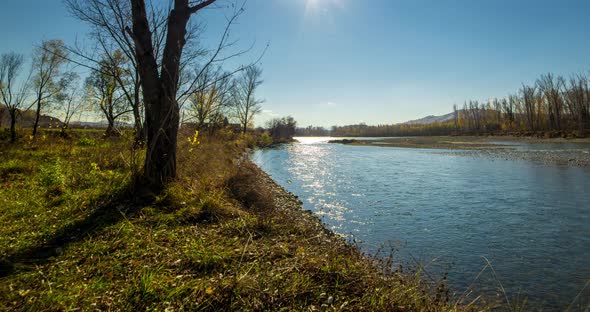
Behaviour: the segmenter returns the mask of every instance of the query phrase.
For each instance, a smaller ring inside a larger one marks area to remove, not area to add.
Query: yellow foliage
[[[192,137],[188,137],[188,141],[190,145],[189,152],[192,152],[195,147],[196,147],[201,143],[198,140],[199,131],[197,129]]]

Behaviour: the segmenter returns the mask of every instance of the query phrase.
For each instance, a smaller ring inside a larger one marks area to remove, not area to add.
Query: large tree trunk
[[[33,130],[32,134],[34,138],[36,136],[39,123],[40,119],[41,111],[41,95],[39,95],[37,101],[37,108],[35,117],[35,121],[33,126]]]
[[[135,124],[134,128],[135,134],[135,144],[138,146],[143,146],[145,139],[145,134],[142,120],[140,112],[140,94],[139,96],[140,89],[137,85],[134,91],[134,99],[133,112]],[[135,78],[138,79],[140,78]]]
[[[144,173],[147,184],[156,190],[161,190],[165,183],[176,177],[176,149],[179,115],[179,109],[176,100],[176,92],[180,68],[179,63],[184,43],[187,25],[190,14],[187,0],[186,13],[179,12],[177,3],[168,18],[168,31],[160,76],[154,52],[144,0],[132,0],[133,26],[133,32],[135,39],[145,107],[145,126],[147,130],[147,150],[144,168]]]
[[[11,141],[12,143],[16,142],[16,137],[17,139],[16,132],[16,124],[17,112],[15,111],[11,111],[10,114],[11,119],[10,126]]]
[[[107,121],[108,121],[108,125],[106,131],[105,130],[105,135],[106,137],[110,137],[115,135],[115,129],[114,120],[110,118],[108,118]]]
[[[248,107],[246,107],[245,118],[244,116],[243,125],[243,134],[245,134],[247,133],[247,129],[249,120],[248,116],[249,112]]]
[[[146,115],[146,121],[149,120],[147,127],[147,150],[144,171],[145,176],[153,187],[160,188],[169,180],[176,177],[176,148],[178,131],[179,115],[179,109],[176,101],[169,98],[161,98],[158,103],[158,110],[152,114]]]
[[[147,151],[144,169],[145,178],[153,190],[158,191],[162,189],[165,183],[176,177],[176,150],[179,121],[179,108],[176,97],[180,72],[180,61],[185,43],[186,27],[192,14],[216,1],[214,0],[206,0],[190,8],[189,0],[175,0],[167,22],[167,33],[161,68],[157,63],[144,0],[131,0],[133,21],[133,32],[145,107],[145,126],[147,130]]]

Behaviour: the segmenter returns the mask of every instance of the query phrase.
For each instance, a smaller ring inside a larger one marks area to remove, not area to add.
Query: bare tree
[[[503,99],[501,105],[502,103],[502,111],[504,115],[504,119],[505,119],[509,128],[511,129],[514,127],[516,108],[518,101],[518,97],[515,95],[510,95],[509,94],[508,99]]]
[[[159,43],[153,39],[145,0],[131,0],[132,22],[132,29],[126,28],[133,39],[145,105],[147,134],[147,149],[144,173],[148,183],[154,188],[159,189],[170,179],[176,177],[176,150],[179,121],[179,106],[177,100],[177,95],[181,73],[181,58],[186,44],[187,26],[192,15],[213,4],[216,0],[199,1],[175,0],[168,16],[161,65],[159,66],[155,46]]]
[[[585,75],[578,75],[569,79],[569,87],[564,96],[567,109],[576,127],[581,130],[586,128],[590,128],[590,85],[588,79]]]
[[[36,111],[32,135],[36,136],[42,110],[47,105],[51,103],[45,103],[59,92],[60,83],[58,79],[60,74],[61,67],[66,63],[66,54],[64,50],[64,45],[63,41],[56,39],[57,40],[43,41],[40,46],[35,49],[33,53],[33,85],[35,90],[36,102]]]
[[[562,89],[565,85],[565,80],[561,77],[555,78],[553,74],[549,73],[543,76],[536,82],[540,93],[544,98],[548,120],[549,128],[556,130],[561,130],[562,126],[561,124],[564,101],[562,97]]]
[[[133,21],[132,1],[126,0],[64,0],[73,16],[88,24],[91,28],[90,36],[96,44],[98,50],[108,58],[113,50],[120,50],[129,60],[124,68],[134,83],[123,85],[121,80],[121,87],[132,110],[135,121],[136,141],[141,142],[145,139],[144,122],[141,115],[144,109],[141,87],[142,86],[139,66],[139,56],[136,52],[136,42],[132,33]],[[202,32],[201,24],[187,22],[185,29],[183,46],[179,64],[179,78],[177,84],[177,102],[182,103],[186,101],[201,73],[191,74],[190,70],[197,66],[198,62],[210,52],[212,56],[201,68],[206,69],[211,65],[222,62],[234,56],[241,55],[244,51],[229,55],[221,55],[221,51],[232,46],[235,42],[228,41],[230,27],[242,12],[241,6],[233,16],[228,17],[228,22],[224,33],[216,49],[208,51],[198,46],[198,38]],[[146,18],[152,41],[153,55],[158,67],[162,67],[168,29],[170,12],[176,4],[171,1],[166,2],[149,0],[143,2],[146,14]],[[89,66],[94,67],[101,61],[92,54],[79,47],[71,47],[70,51],[81,59],[81,62],[93,64]],[[188,1],[190,7],[199,8],[204,3],[210,1]]]
[[[13,53],[4,53],[0,58],[0,95],[8,111],[10,118],[10,124],[11,142],[16,142],[16,121],[18,116],[23,108],[27,99],[28,93],[30,86],[30,82],[31,72],[25,77],[20,77],[24,62],[24,55]],[[23,80],[18,81],[19,77]]]
[[[86,81],[87,98],[90,103],[101,111],[107,120],[108,124],[105,134],[107,136],[111,136],[116,134],[116,123],[118,119],[131,111],[124,99],[124,95],[115,77],[121,77],[122,73],[121,64],[126,60],[120,57],[112,60],[109,58],[105,58],[102,63],[99,71],[93,71]]]
[[[144,169],[144,176],[148,184],[155,189],[161,188],[165,182],[176,176],[176,147],[179,117],[180,103],[184,103],[202,72],[198,72],[194,75],[186,74],[198,63],[205,64],[199,67],[203,69],[215,64],[220,65],[230,58],[246,53],[241,51],[228,55],[221,53],[235,43],[228,40],[230,27],[243,11],[243,6],[232,6],[234,10],[233,15],[228,16],[225,30],[217,47],[208,52],[198,48],[195,38],[199,33],[199,24],[190,22],[193,15],[208,7],[212,7],[216,0],[182,0],[166,1],[138,0],[65,0],[73,15],[86,22],[91,26],[92,34],[100,49],[107,51],[116,46],[132,61],[130,71],[136,72],[135,81],[137,86],[141,86],[141,100],[145,109],[144,125],[147,142],[147,151]],[[96,64],[96,58],[90,57],[85,53],[77,53],[80,57]],[[136,109],[133,116],[139,116]],[[137,103],[137,95],[132,102]],[[136,86],[134,91],[140,91]]]
[[[525,118],[529,129],[533,131],[537,130],[538,121],[537,120],[537,115],[538,108],[537,110],[536,91],[536,87],[534,87],[523,85],[520,91],[522,95],[522,102]]]
[[[80,63],[95,70],[100,70],[101,64],[107,58],[111,63],[122,57],[127,59],[119,70],[112,73],[122,75],[113,77],[121,90],[133,114],[136,137],[136,142],[142,142],[144,138],[143,120],[142,115],[143,105],[141,97],[141,83],[138,68],[138,63],[132,39],[124,30],[132,25],[131,4],[128,0],[64,0],[71,14],[91,27],[90,35],[96,45],[95,51],[100,51],[99,56],[80,47],[69,47],[68,51],[79,59]],[[154,9],[150,19],[155,28],[150,29],[156,43],[161,43],[162,37],[160,29],[165,25],[165,15],[159,13],[164,12]],[[159,44],[156,44],[156,54],[160,54]],[[127,79],[122,79],[123,74]],[[149,1],[150,6],[154,8]]]
[[[234,110],[235,116],[242,128],[243,133],[247,133],[248,126],[252,123],[254,116],[261,112],[261,104],[265,101],[256,98],[256,89],[264,82],[261,79],[262,71],[259,67],[254,65],[247,68],[236,80],[232,93],[232,103]]]
[[[188,120],[194,119],[197,127],[201,131],[208,123],[213,125],[230,105],[230,94],[232,87],[231,77],[220,69],[209,68],[201,76],[194,90],[190,95],[189,99],[188,114],[192,117]]]
[[[267,122],[267,127],[272,137],[275,142],[287,142],[292,139],[295,134],[297,126],[297,123],[292,116],[286,116],[288,117],[275,118]]]
[[[84,102],[81,95],[81,90],[79,81],[80,79],[79,75],[73,72],[64,73],[59,92],[54,95],[54,107],[62,113],[62,120],[61,131],[62,135],[66,135],[66,131],[68,130],[71,120],[75,114],[79,113],[84,106]]]

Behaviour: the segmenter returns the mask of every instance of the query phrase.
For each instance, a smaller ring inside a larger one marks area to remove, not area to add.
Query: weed
[[[244,156],[247,137],[227,142],[204,136],[199,138],[200,144],[190,152],[193,133],[181,133],[178,150],[178,178],[153,202],[136,202],[126,192],[144,155],[130,146],[134,143],[122,137],[79,144],[84,137],[100,137],[100,131],[73,131],[67,139],[47,131],[48,139],[35,142],[35,150],[17,144],[1,150],[0,171],[4,180],[0,192],[0,310],[187,310],[366,310],[381,311],[404,310],[464,310],[462,306],[442,298],[436,298],[431,290],[415,276],[396,273],[385,274],[355,248],[326,230],[315,216],[302,212],[298,201],[277,186]],[[58,196],[47,196],[47,189],[57,187],[63,192]]]
[[[78,139],[77,144],[79,146],[87,147],[96,146],[96,141],[92,139],[86,137],[82,137]]]
[[[62,192],[64,189],[66,181],[66,178],[64,173],[64,169],[62,165],[62,161],[58,158],[51,163],[40,166],[39,171],[39,181],[41,186],[46,187],[48,192]]]

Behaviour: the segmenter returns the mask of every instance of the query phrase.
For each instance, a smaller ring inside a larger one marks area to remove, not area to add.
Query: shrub
[[[53,163],[46,165],[42,165],[40,168],[39,181],[41,185],[48,188],[48,191],[56,191],[63,190],[65,183],[65,175],[64,175],[61,161],[58,157]]]
[[[268,132],[264,132],[259,136],[259,140],[258,145],[262,147],[266,147],[271,145],[273,143],[273,139],[269,134]]]
[[[248,133],[243,133],[239,135],[239,137],[238,142],[243,144],[249,148],[253,148],[256,147],[257,141],[255,137]]]
[[[270,191],[257,182],[261,180],[259,171],[255,166],[255,165],[249,162],[245,162],[238,168],[238,172],[227,181],[227,186],[233,197],[243,204],[245,208],[264,214],[274,209],[274,203]]]
[[[95,146],[96,144],[97,143],[93,140],[89,138],[85,137],[80,137],[77,144],[80,146]]]
[[[26,169],[24,165],[23,165],[19,162],[13,159],[10,160],[4,163],[0,164],[0,180],[7,178],[11,175],[21,174],[26,172]]]

